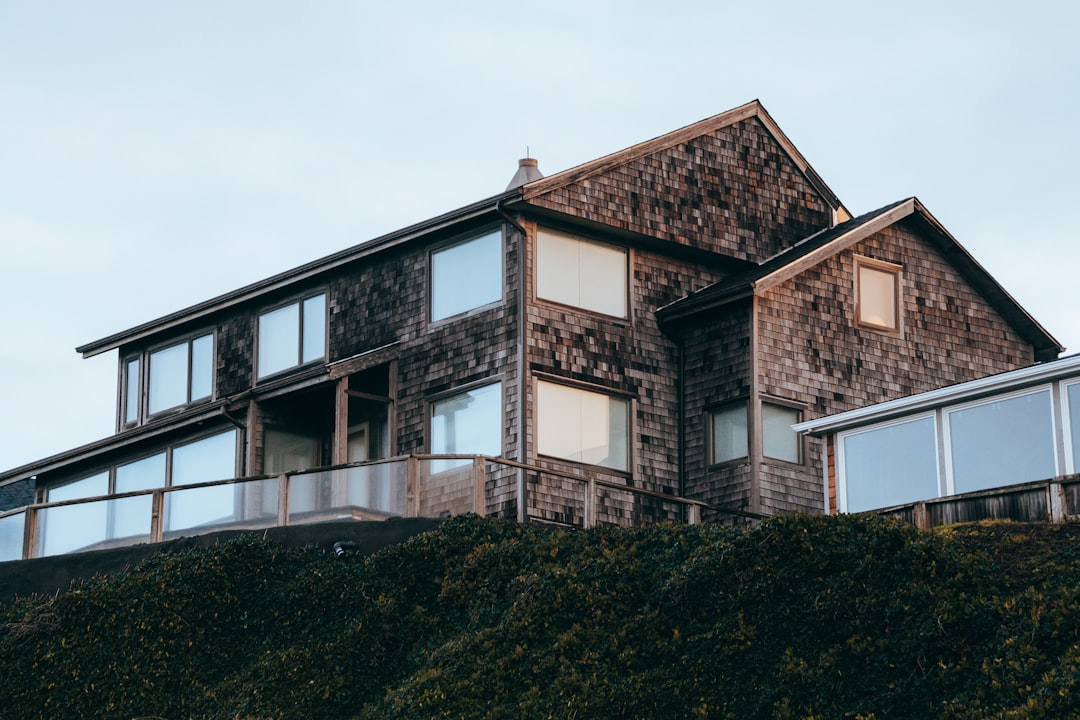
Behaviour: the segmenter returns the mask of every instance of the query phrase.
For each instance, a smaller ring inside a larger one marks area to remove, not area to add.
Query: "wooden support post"
[[[524,467],[518,468],[517,489],[517,519],[519,523],[523,524],[527,523],[528,519],[527,507],[528,503],[527,494],[527,482],[526,471]]]
[[[687,519],[687,523],[691,525],[701,524],[701,506],[691,503],[686,506]]]
[[[926,503],[922,502],[914,503],[913,510],[913,521],[916,527],[922,530],[929,529],[930,526],[929,517],[927,510]]]
[[[1051,480],[1047,485],[1049,516],[1050,523],[1060,523],[1066,521],[1066,515],[1064,491],[1063,485],[1058,481]]]
[[[162,541],[164,532],[163,528],[164,524],[165,516],[164,508],[165,496],[164,490],[158,489],[152,493],[151,523],[150,542],[157,543]]]
[[[597,513],[596,504],[596,486],[595,479],[590,477],[586,484],[586,490],[584,502],[584,513],[583,524],[586,529],[595,526]]]
[[[407,477],[406,500],[406,517],[419,517],[420,508],[419,485],[420,461],[416,456],[410,455],[407,460]]]
[[[481,517],[487,516],[486,508],[485,487],[486,481],[485,462],[484,458],[478,456],[474,458],[473,462],[474,482],[474,512]]]
[[[37,509],[32,507],[27,507],[24,519],[24,528],[22,552],[22,559],[28,559],[34,557],[36,545],[35,541],[37,525]]]
[[[277,525],[283,527],[289,525],[288,501],[290,480],[290,476],[286,474],[281,474],[278,479],[277,489],[278,493],[277,508]]]

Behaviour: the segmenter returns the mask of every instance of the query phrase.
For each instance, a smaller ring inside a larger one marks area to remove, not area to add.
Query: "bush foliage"
[[[569,532],[466,517],[366,558],[336,558],[317,549],[289,549],[249,536],[211,549],[157,557],[123,575],[93,581],[54,598],[24,600],[0,613],[0,705],[6,718],[261,718],[954,718],[1060,718],[1080,715],[1080,553],[1076,550],[1080,526],[980,525],[925,532],[875,517],[783,517],[744,528],[673,526]]]

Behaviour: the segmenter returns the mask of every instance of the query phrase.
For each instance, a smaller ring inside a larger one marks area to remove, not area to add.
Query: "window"
[[[502,386],[500,381],[434,401],[431,405],[431,453],[436,454],[476,454],[494,456],[501,455],[504,430],[502,408]]]
[[[1066,473],[1077,473],[1076,469],[1080,462],[1080,381],[1063,384],[1067,409],[1063,414],[1064,423],[1067,429],[1065,438],[1067,465]]]
[[[838,503],[841,512],[859,512],[934,498],[940,496],[935,416],[929,415],[879,425],[839,435]]]
[[[899,295],[901,266],[856,256],[855,261],[855,280],[856,312],[858,324],[871,329],[898,332],[900,328]]]
[[[126,359],[123,363],[122,392],[122,424],[128,426],[143,422],[153,415],[187,405],[212,399],[214,383],[214,338],[211,332],[178,343],[154,349]]]
[[[762,403],[762,452],[764,457],[795,463],[801,462],[801,442],[798,434],[790,427],[801,420],[801,412],[793,408],[767,403]]]
[[[710,414],[710,464],[717,464],[745,458],[748,454],[748,435],[747,406],[744,401],[713,410]]]
[[[318,294],[264,313],[258,316],[258,375],[259,379],[317,360],[323,359],[326,355],[326,294]]]
[[[629,471],[629,401],[601,393],[540,380],[538,384],[537,412],[538,422],[538,452],[543,455],[625,471]]]
[[[709,464],[718,464],[746,458],[749,454],[748,407],[746,401],[723,406],[711,411],[709,415],[710,429]],[[799,436],[790,426],[800,421],[801,412],[794,408],[763,402],[761,424],[761,444],[763,457],[794,463],[801,463],[801,442]]]
[[[536,296],[540,298],[620,318],[627,318],[627,298],[628,254],[626,249],[584,240],[568,235],[541,229],[537,232]]]
[[[435,321],[463,313],[469,310],[500,301],[502,297],[503,275],[503,254],[501,230],[495,230],[436,251],[431,253],[431,320]]]
[[[951,493],[962,493],[1036,480],[1049,479],[1056,475],[1055,437],[1050,388],[1002,396],[948,410],[946,427],[952,486]]]

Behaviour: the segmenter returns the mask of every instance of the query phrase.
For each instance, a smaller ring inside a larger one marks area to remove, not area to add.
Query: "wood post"
[[[481,517],[487,516],[486,508],[485,487],[486,476],[485,473],[485,459],[479,456],[473,459],[474,483],[474,512]]]
[[[410,455],[407,460],[407,478],[406,501],[406,517],[419,517],[420,511],[419,484],[420,461],[416,456]]]

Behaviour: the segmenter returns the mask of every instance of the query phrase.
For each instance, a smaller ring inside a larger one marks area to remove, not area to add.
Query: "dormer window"
[[[125,360],[122,367],[122,407],[123,427],[140,424],[161,413],[211,399],[214,391],[214,337],[211,332],[189,338],[181,342],[150,349]]]
[[[258,316],[257,367],[258,380],[326,357],[326,293],[319,293],[264,312]]]

